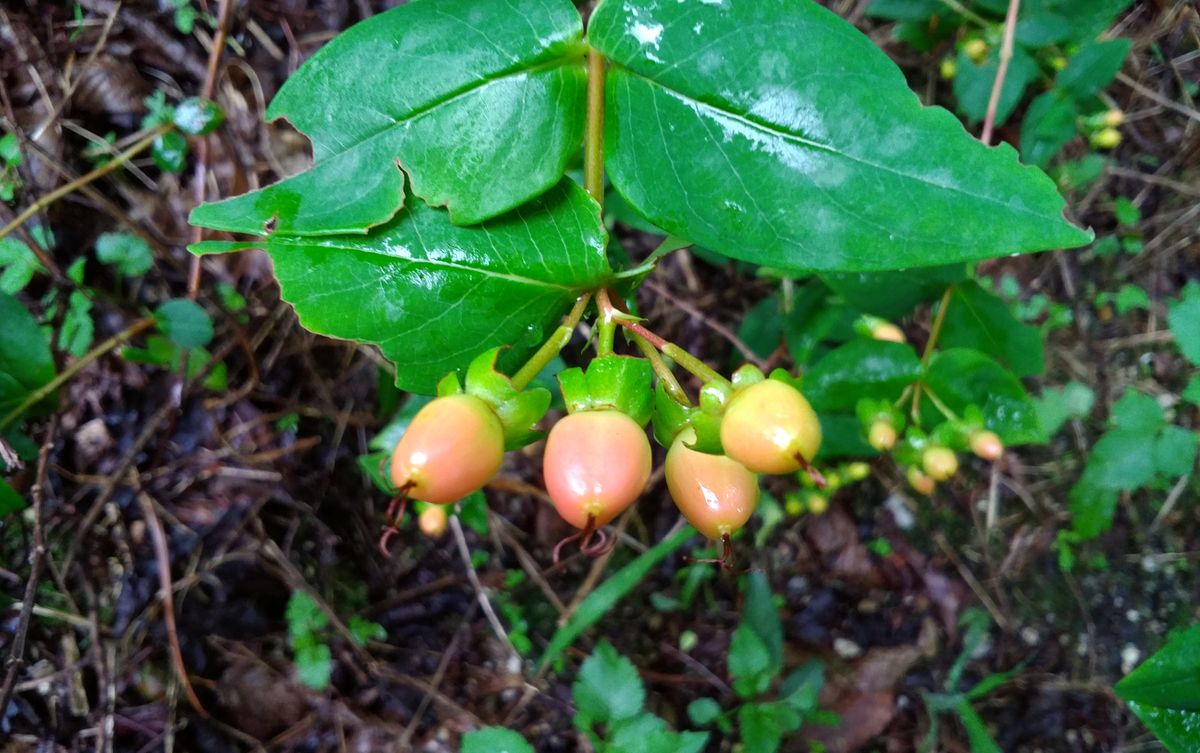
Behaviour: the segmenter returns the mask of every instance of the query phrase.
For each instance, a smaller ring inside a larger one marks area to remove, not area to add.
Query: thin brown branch
[[[1010,62],[1013,55],[1014,39],[1020,0],[1010,0],[1005,21],[1005,27],[997,71],[990,95],[980,140],[984,145],[990,145],[992,139],[998,105]]]

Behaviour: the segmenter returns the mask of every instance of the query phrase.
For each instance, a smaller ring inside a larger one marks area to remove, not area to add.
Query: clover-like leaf
[[[565,178],[559,186],[511,213],[476,227],[452,225],[446,211],[414,201],[385,225],[366,235],[299,237],[277,233],[262,241],[243,243],[205,242],[189,247],[199,254],[261,248],[271,255],[284,299],[294,305],[305,328],[320,334],[378,344],[384,355],[397,364],[396,385],[408,391],[431,395],[439,379],[448,372],[465,367],[476,354],[493,346],[512,345],[501,357],[502,367],[518,364],[539,345],[544,331],[553,327],[574,303],[580,291],[596,288],[611,276],[605,256],[605,236],[596,204],[573,182]]]
[[[196,208],[190,219],[195,225],[260,235],[271,222],[275,231],[292,236],[359,232],[390,220],[404,201],[404,178],[396,162],[411,179],[412,192],[434,206],[448,206],[454,223],[475,224],[511,209],[555,186],[582,140],[586,84],[580,18],[570,0],[427,0],[406,4],[357,24],[328,43],[284,84],[266,112],[269,119],[284,117],[313,140],[314,168],[256,192]]]
[[[955,116],[941,108],[923,108],[894,63],[850,24],[810,0],[728,0],[680,3],[675,0],[602,0],[589,21],[589,42],[613,62],[607,77],[606,162],[613,185],[635,209],[668,232],[725,255],[778,268],[859,271],[909,268],[1084,244],[1093,236],[1063,219],[1063,199],[1041,171],[1020,165],[1011,146],[985,147],[965,132]]]

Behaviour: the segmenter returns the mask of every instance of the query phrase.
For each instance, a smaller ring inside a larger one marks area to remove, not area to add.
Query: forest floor
[[[736,575],[708,568],[691,605],[677,605],[688,564],[669,557],[568,654],[567,669],[530,684],[531,666],[560,620],[604,577],[672,528],[678,517],[660,477],[638,505],[613,556],[551,572],[551,549],[564,533],[541,495],[537,445],[510,458],[488,492],[489,534],[464,533],[475,556],[468,566],[454,534],[432,541],[408,526],[388,559],[376,547],[386,501],[357,463],[403,397],[388,385],[387,365],[371,348],[308,334],[280,298],[266,255],[252,253],[204,260],[198,298],[217,325],[211,350],[225,370],[223,390],[111,353],[90,363],[63,388],[60,411],[25,428],[49,454],[12,477],[17,489],[45,476],[37,517],[48,551],[12,703],[0,715],[0,751],[238,751],[457,750],[458,733],[483,724],[507,724],[544,752],[582,749],[571,723],[572,666],[601,638],[635,661],[647,685],[651,709],[684,727],[688,701],[730,693],[722,672],[740,606]],[[1124,196],[1139,209],[1140,254],[1102,254],[1091,248],[985,262],[980,274],[1015,280],[1024,304],[1038,296],[1069,311],[1071,322],[1051,333],[1045,377],[1029,383],[1033,392],[1082,382],[1097,396],[1089,415],[1072,420],[1051,446],[1010,451],[995,469],[976,461],[932,500],[913,498],[895,469],[879,465],[871,479],[835,496],[826,514],[783,518],[756,546],[742,542],[741,563],[765,573],[782,606],[789,664],[819,657],[830,677],[821,704],[842,716],[837,750],[916,751],[931,725],[924,694],[940,692],[961,648],[960,617],[971,606],[986,611],[992,628],[968,659],[965,683],[1016,670],[975,705],[1003,751],[1152,751],[1158,745],[1113,693],[1111,684],[1162,643],[1168,631],[1197,617],[1200,514],[1194,482],[1175,491],[1171,509],[1158,516],[1171,490],[1125,496],[1111,531],[1074,552],[1084,565],[1064,571],[1054,542],[1067,517],[1067,496],[1114,402],[1131,386],[1175,408],[1177,422],[1196,428],[1197,408],[1177,401],[1189,375],[1169,346],[1164,303],[1200,277],[1200,113],[1182,81],[1200,79],[1200,15],[1162,1],[1136,3],[1120,24],[1134,49],[1109,94],[1129,118],[1102,177],[1068,198],[1072,216],[1104,233],[1115,228],[1114,200]],[[213,95],[229,118],[180,176],[158,170],[148,157],[39,213],[35,222],[54,231],[50,254],[60,270],[90,253],[100,233],[118,231],[142,236],[155,252],[153,269],[129,286],[102,269],[89,269],[97,342],[121,332],[163,300],[187,295],[195,180],[210,197],[238,194],[306,167],[308,142],[283,123],[263,125],[264,106],[292,70],[335,33],[388,3],[281,2],[235,3]],[[82,25],[69,4],[14,0],[0,8],[0,75],[5,119],[27,132],[44,123],[23,169],[25,204],[91,168],[85,152],[110,131],[120,138],[136,130],[153,91],[174,100],[202,92],[209,63],[210,27],[180,34],[166,2],[80,0]],[[640,309],[661,332],[718,365],[736,357],[738,325],[773,283],[677,253],[644,286]],[[333,659],[332,686],[318,693],[296,680],[286,607],[298,589],[339,619],[324,631]],[[861,12],[865,3],[833,3],[895,57],[927,103],[948,101],[936,54],[916,54]],[[19,602],[26,585],[35,514],[0,521],[0,591]],[[479,607],[467,567],[492,591],[505,622],[530,644],[525,660],[515,659]],[[1100,294],[1126,284],[1145,290],[1150,304],[1119,313]],[[951,717],[943,717],[937,750],[968,751],[968,737]],[[179,657],[173,651],[159,584],[169,562]],[[379,624],[384,633],[361,646],[348,638],[351,616]],[[624,245],[634,258],[648,254],[656,239],[618,225]],[[8,656],[20,609],[0,610],[0,655]],[[902,325],[917,344],[929,335],[928,307]],[[177,664],[186,665],[196,700],[177,682]],[[1020,113],[998,135],[1017,140]],[[0,203],[0,220],[11,220],[14,205]],[[799,736],[784,751],[808,749]],[[579,358],[581,339],[564,356]]]

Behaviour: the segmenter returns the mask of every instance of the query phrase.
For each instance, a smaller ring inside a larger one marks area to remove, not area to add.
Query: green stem
[[[562,323],[523,366],[514,375],[511,380],[516,390],[522,390],[529,385],[553,358],[567,345],[591,299],[591,293],[585,293],[578,298],[574,306]]]
[[[715,382],[732,388],[731,382],[722,375],[681,347],[673,343],[668,342],[661,349],[664,355],[672,359],[679,365],[697,377],[704,383]]]
[[[955,287],[953,285],[948,287],[941,298],[931,331],[921,358],[922,367],[927,365],[933,354],[935,348],[941,335],[947,311],[949,307]],[[919,426],[920,402],[922,391],[928,391],[923,382],[919,381],[914,384],[913,404],[911,413],[915,424]]]
[[[604,199],[604,169],[603,158],[604,146],[603,142],[605,109],[605,58],[596,50],[588,49],[588,76],[584,167],[584,187],[592,198],[602,207]]]
[[[635,334],[633,335],[635,343],[644,356],[650,363],[655,373],[668,395],[676,402],[686,407],[691,407],[691,401],[671,370],[657,350],[645,339]]]
[[[959,420],[957,414],[944,404],[932,390],[926,385],[923,389],[924,392],[939,411],[948,419],[955,421]]]
[[[19,405],[0,419],[0,430],[5,429],[28,410],[51,394],[87,366],[101,356],[119,346],[141,332],[153,326],[156,321],[153,317],[147,317],[136,322],[123,331],[105,341],[74,362],[51,381],[31,394]]]
[[[157,138],[174,128],[170,123],[153,129],[149,134],[115,157],[111,161],[41,197],[0,230],[0,239],[4,238],[35,215],[63,197],[89,184],[120,167],[152,145]]]

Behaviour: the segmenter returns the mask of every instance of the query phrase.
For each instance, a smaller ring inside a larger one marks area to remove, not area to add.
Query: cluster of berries
[[[760,500],[758,474],[784,474],[810,469],[822,436],[816,412],[785,373],[776,372],[769,378],[753,367],[740,368],[730,381],[713,381],[701,389],[700,406],[684,405],[670,397],[662,384],[654,390],[651,363],[643,358],[609,355],[593,359],[586,371],[570,368],[558,376],[569,415],[555,423],[546,437],[543,459],[544,486],[559,515],[579,532],[556,547],[555,560],[564,544],[577,540],[583,553],[596,555],[610,544],[602,529],[641,495],[652,472],[652,452],[645,428],[652,419],[655,437],[667,450],[664,472],[667,486],[682,515],[704,536],[724,543],[727,561],[731,536],[746,524]],[[539,388],[521,391],[494,367],[497,351],[488,351],[469,368],[464,389],[453,374],[439,385],[439,396],[418,411],[392,453],[390,477],[400,495],[388,514],[394,520],[402,498],[419,500],[421,529],[438,536],[445,526],[444,506],[459,501],[482,487],[499,471],[505,451],[522,446],[538,436],[531,428],[549,406],[549,393]]]

